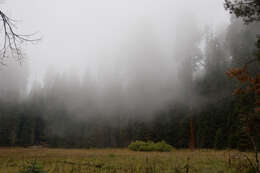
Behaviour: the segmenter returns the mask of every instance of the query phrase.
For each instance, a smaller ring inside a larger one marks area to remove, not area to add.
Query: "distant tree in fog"
[[[20,100],[26,95],[26,91],[27,81],[29,75],[28,68],[28,64],[25,62],[22,69],[18,64],[17,64],[13,62],[8,64],[8,68],[5,68],[1,69],[0,74],[0,79],[1,83],[0,88],[0,100],[7,102],[15,102]]]

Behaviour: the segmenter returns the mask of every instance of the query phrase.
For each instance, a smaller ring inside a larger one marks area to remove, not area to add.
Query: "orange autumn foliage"
[[[254,92],[255,93],[256,103],[257,106],[260,106],[260,74],[256,74],[255,76],[250,76],[250,74],[248,72],[247,65],[244,65],[243,68],[233,68],[226,72],[227,75],[231,78],[235,78],[241,83],[246,84],[243,88],[241,87],[234,90],[232,94],[234,95],[243,94],[248,94],[252,92]],[[260,113],[260,107],[256,107],[255,110],[256,113]]]

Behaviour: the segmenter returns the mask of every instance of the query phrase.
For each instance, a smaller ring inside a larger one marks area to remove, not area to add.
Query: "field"
[[[169,152],[134,152],[127,149],[91,149],[87,150],[83,149],[50,149],[46,148],[38,149],[14,148],[0,148],[0,173],[17,173],[22,172],[23,169],[35,163],[45,171],[49,173],[93,173],[91,172],[100,173],[179,173],[183,172],[188,173],[209,173],[244,172],[248,166],[246,159],[243,154],[236,151],[225,151],[203,150],[189,151],[191,150],[176,150]]]

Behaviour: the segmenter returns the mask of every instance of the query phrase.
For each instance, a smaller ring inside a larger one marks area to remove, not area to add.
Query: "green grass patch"
[[[155,143],[151,141],[146,142],[142,141],[138,141],[138,140],[129,144],[128,148],[131,150],[136,151],[155,151],[164,152],[168,152],[172,151],[173,147],[165,142],[166,141],[163,141]]]

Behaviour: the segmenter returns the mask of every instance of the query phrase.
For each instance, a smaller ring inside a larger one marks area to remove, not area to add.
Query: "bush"
[[[134,142],[133,142],[130,144],[128,146],[129,149],[135,151],[140,151],[141,148],[145,147],[145,146],[147,143],[143,141],[138,141],[138,140]]]
[[[168,152],[170,151],[174,148],[172,146],[168,144],[164,141],[160,141],[162,142],[158,142],[154,144],[154,145],[155,150],[154,148],[155,151]]]
[[[164,141],[159,142],[155,143],[151,141],[146,142],[142,141],[137,141],[130,143],[128,147],[130,150],[137,151],[153,151],[168,152],[172,150],[173,148],[172,146],[168,144]]]

